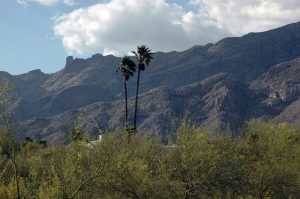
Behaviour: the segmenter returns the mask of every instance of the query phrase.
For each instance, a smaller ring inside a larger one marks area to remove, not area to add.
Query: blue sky
[[[296,0],[254,0],[250,1],[230,0],[114,0],[97,1],[93,0],[1,0],[0,11],[0,69],[13,74],[20,74],[35,69],[40,69],[44,72],[49,73],[55,72],[63,68],[66,56],[70,55],[86,58],[95,53],[112,54],[119,56],[129,53],[137,45],[142,43],[148,45],[155,51],[184,50],[194,45],[215,42],[226,36],[239,36],[251,32],[263,31],[300,20],[300,3]]]
[[[69,12],[81,6],[86,6],[94,4],[100,1],[85,0],[81,2],[86,2],[74,6],[70,6],[62,4],[53,6],[46,6],[42,4],[32,2],[27,4],[26,6],[20,4],[15,0],[1,0],[0,13],[0,70],[8,71],[13,74],[18,74],[27,72],[38,68],[48,73],[50,72],[54,72],[60,69],[64,66],[65,58],[68,55],[62,44],[60,39],[55,36],[52,28],[53,24],[53,17],[63,13]]]

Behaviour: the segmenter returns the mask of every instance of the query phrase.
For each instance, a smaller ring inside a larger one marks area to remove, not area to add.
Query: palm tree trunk
[[[125,77],[124,79],[124,83],[125,97],[125,128],[129,127],[128,126],[128,105],[127,101],[128,97],[127,92],[127,85]]]
[[[140,69],[138,69],[137,85],[136,90],[135,106],[134,122],[134,129],[136,132],[137,126],[137,119],[138,99],[139,88],[140,76]]]

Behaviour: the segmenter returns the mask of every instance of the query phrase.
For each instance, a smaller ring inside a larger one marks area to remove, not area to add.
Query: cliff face
[[[258,90],[265,91],[265,96],[262,104],[267,107],[267,112],[270,117],[276,122],[285,122],[292,123],[299,126],[300,117],[299,119],[300,113],[300,76],[300,58],[286,62],[281,63],[272,67],[264,74],[256,80],[251,84],[251,88]]]
[[[259,118],[270,119],[277,122],[287,121],[293,123],[299,121],[299,111],[300,53],[300,23],[296,23],[262,33],[251,33],[242,37],[226,38],[214,44],[208,44],[204,46],[195,46],[183,52],[155,53],[153,62],[150,67],[141,74],[141,92],[139,116],[139,128],[142,132],[163,135],[167,131],[172,131],[184,115],[188,112],[192,121],[202,126],[207,126],[211,129],[235,130],[243,126],[244,122],[250,119]],[[104,56],[97,54],[87,59],[82,59],[67,57],[65,68],[53,74],[44,74],[39,69],[16,77],[4,72],[0,72],[0,81],[9,81],[14,83],[14,97],[11,108],[23,138],[25,134],[46,138],[56,142],[71,125],[79,113],[82,117],[82,125],[94,135],[99,125],[105,132],[114,130],[123,126],[123,93],[122,78],[114,70],[120,62],[120,58],[112,56]],[[135,88],[135,77],[128,84],[129,96],[133,96]],[[131,116],[133,109],[133,97],[129,101]]]

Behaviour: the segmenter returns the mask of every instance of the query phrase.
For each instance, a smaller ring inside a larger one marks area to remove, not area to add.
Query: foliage
[[[119,66],[116,68],[116,72],[121,72],[123,77],[125,81],[127,81],[133,76],[135,71],[136,71],[136,66],[135,62],[132,61],[128,56],[124,56],[121,61],[120,66]]]
[[[0,112],[1,118],[5,127],[6,128],[1,130],[4,131],[3,137],[2,135],[3,140],[1,144],[1,150],[3,155],[3,151],[4,152],[8,159],[11,166],[12,170],[11,169],[13,175],[11,176],[13,179],[10,184],[12,185],[11,189],[15,191],[13,192],[12,193],[14,198],[20,199],[21,197],[20,185],[22,185],[22,181],[20,179],[20,169],[17,155],[18,145],[17,145],[15,132],[12,124],[10,111],[6,109],[6,104],[10,102],[11,100],[11,93],[13,88],[13,84],[10,82],[2,81],[0,87]]]
[[[7,102],[10,101],[11,97],[11,94],[10,94],[13,87],[13,84],[9,82],[4,82],[6,83],[2,83],[0,86],[0,102],[1,106],[2,104]]]
[[[68,146],[46,146],[37,141],[27,138],[20,147],[16,157],[18,164],[20,191],[23,198],[149,198],[267,198],[300,198],[300,132],[285,125],[275,125],[268,123],[262,123],[250,122],[237,139],[233,139],[224,133],[213,137],[208,135],[203,129],[199,129],[183,121],[177,131],[177,136],[172,144],[164,146],[156,139],[143,136],[139,134],[132,134],[128,143],[128,137],[121,133],[112,133],[103,135],[102,141],[92,145],[87,142],[74,142]],[[10,139],[6,131],[1,131],[0,150],[0,198],[16,198],[16,182],[14,178],[14,169],[9,149]]]
[[[87,142],[89,137],[85,130],[83,128],[80,124],[80,119],[81,115],[80,112],[76,119],[74,123],[72,128],[68,131],[69,141],[74,142]],[[43,141],[41,141],[39,142],[43,143]]]
[[[153,58],[152,56],[153,54],[149,48],[144,45],[142,45],[137,47],[137,51],[132,51],[132,52],[136,57],[137,62],[138,60],[138,69],[142,71],[145,70],[145,66],[149,66],[150,63]]]

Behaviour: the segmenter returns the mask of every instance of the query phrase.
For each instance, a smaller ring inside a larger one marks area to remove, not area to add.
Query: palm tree
[[[125,94],[125,126],[127,129],[128,125],[128,106],[127,102],[128,98],[127,91],[127,82],[134,73],[136,70],[136,66],[135,62],[132,61],[128,56],[124,56],[121,61],[120,65],[116,70],[116,72],[121,72],[123,77],[124,86]]]
[[[138,60],[138,73],[136,90],[135,107],[134,124],[134,130],[138,129],[137,128],[137,118],[138,100],[139,87],[140,79],[140,72],[145,70],[145,66],[149,66],[150,63],[153,58],[152,56],[153,54],[149,48],[144,45],[142,45],[137,47],[137,52],[133,51],[132,52],[136,57],[137,62]]]

